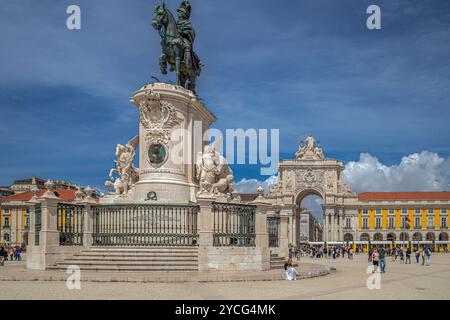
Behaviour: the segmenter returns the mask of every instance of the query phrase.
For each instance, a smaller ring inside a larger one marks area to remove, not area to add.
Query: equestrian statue
[[[195,93],[196,78],[200,75],[202,64],[199,58],[193,50],[193,45],[195,38],[195,31],[189,20],[191,13],[191,6],[189,1],[183,1],[177,10],[178,18],[177,22],[173,15],[165,6],[165,4],[155,6],[155,8],[152,22],[152,26],[160,33],[161,39],[162,52],[159,63],[162,74],[167,74],[167,63],[170,67],[170,71],[175,71],[177,84]]]

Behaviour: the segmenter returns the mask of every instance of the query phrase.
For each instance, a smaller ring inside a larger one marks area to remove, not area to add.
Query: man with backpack
[[[424,254],[425,258],[425,264],[426,266],[430,266],[430,262],[431,250],[427,247],[425,250]]]

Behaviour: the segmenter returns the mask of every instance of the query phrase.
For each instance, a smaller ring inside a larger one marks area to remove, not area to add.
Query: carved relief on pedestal
[[[169,102],[160,99],[160,94],[150,91],[145,95],[145,99],[139,102],[140,117],[140,121],[145,131],[144,139],[148,146],[148,160],[151,166],[155,168],[161,167],[167,160],[169,152],[169,143],[171,133],[175,127],[182,123],[183,119],[179,118],[173,105]]]

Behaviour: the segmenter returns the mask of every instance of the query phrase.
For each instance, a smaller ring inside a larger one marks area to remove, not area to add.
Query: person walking
[[[405,264],[409,264],[407,263],[411,264],[411,250],[409,246],[406,251],[406,259]]]
[[[296,248],[295,246],[291,246],[290,253],[292,259],[296,258]]]
[[[6,250],[2,245],[0,248],[0,266],[4,266],[4,262],[6,258],[7,261],[7,258],[8,254]]]
[[[14,250],[11,246],[10,248],[9,246],[8,253],[10,257],[10,260],[13,261],[14,259]]]
[[[20,246],[16,246],[15,248],[14,255],[16,261],[21,261],[21,250]]]
[[[385,257],[386,253],[384,248],[383,247],[380,251],[379,256],[379,261],[380,265],[381,273],[385,273],[385,269],[386,265]]]
[[[402,247],[400,250],[399,248],[400,263],[404,263],[404,252]]]
[[[379,266],[379,254],[377,250],[375,249],[374,248],[372,255],[373,268],[373,272],[374,274],[377,270]]]
[[[430,266],[430,262],[431,250],[427,247],[425,250],[425,254],[424,252],[425,258],[425,264],[426,266]]]
[[[414,252],[415,253],[416,263],[419,263],[420,256],[420,252],[417,247]]]

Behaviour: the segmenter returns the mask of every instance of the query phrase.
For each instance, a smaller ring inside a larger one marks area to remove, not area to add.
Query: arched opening
[[[346,233],[344,236],[344,241],[347,242],[352,242],[353,240],[353,235],[349,233]]]
[[[313,241],[323,241],[323,236],[315,227],[320,223],[322,224],[324,215],[322,206],[323,204],[323,197],[319,191],[312,189],[306,189],[299,193],[296,198],[297,211],[295,224],[296,224],[296,242]]]
[[[376,233],[374,236],[373,240],[376,241],[382,241],[383,239],[383,235],[380,233]]]
[[[439,240],[442,241],[448,241],[448,234],[445,232],[441,232],[439,235]]]
[[[421,233],[419,232],[417,232],[413,234],[413,241],[422,241],[422,237],[423,238]]]
[[[409,234],[405,232],[402,232],[400,235],[399,239],[401,240],[399,241],[409,241]]]
[[[394,241],[396,240],[396,236],[395,233],[389,233],[387,236],[387,241]]]
[[[429,241],[434,241],[435,239],[435,234],[431,232],[430,232],[426,234],[426,240]]]
[[[370,238],[369,234],[365,233],[363,233],[362,235],[361,233],[360,240],[361,241],[370,241]]]

